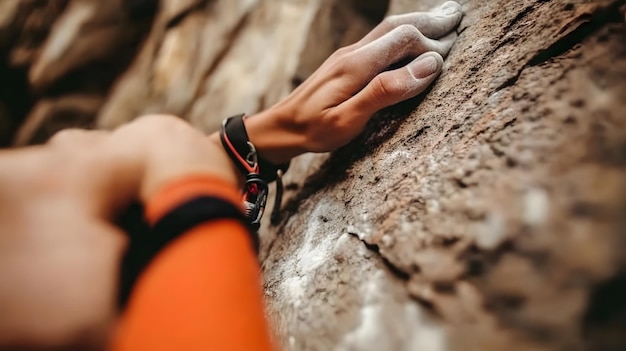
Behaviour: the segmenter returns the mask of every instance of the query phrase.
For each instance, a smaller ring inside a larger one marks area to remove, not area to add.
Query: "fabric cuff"
[[[169,212],[184,203],[190,200],[201,196],[216,197],[232,204],[244,213],[240,192],[230,183],[218,177],[209,175],[189,175],[175,180],[168,183],[159,190],[145,205],[145,211],[144,215],[147,222],[152,227]]]

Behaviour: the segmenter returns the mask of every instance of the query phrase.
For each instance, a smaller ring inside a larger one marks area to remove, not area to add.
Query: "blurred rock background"
[[[305,155],[295,160],[286,178],[287,191],[278,224],[263,223],[261,256],[268,315],[284,350],[626,350],[626,7],[624,0],[465,0],[459,39],[446,62],[444,73],[426,95],[378,113],[361,137],[331,155]],[[427,10],[440,2],[433,0],[0,0],[0,141],[3,146],[20,146],[42,142],[63,127],[113,128],[147,112],[178,114],[206,132],[216,129],[223,117],[242,112],[252,113],[272,105],[313,72],[333,50],[357,40],[388,14]]]
[[[302,0],[283,1],[133,0],[1,0],[0,5],[0,51],[2,55],[2,141],[4,145],[24,145],[42,142],[57,130],[70,126],[113,128],[144,113],[168,113],[177,115],[208,131],[216,128],[223,117],[245,111],[250,113],[263,109],[288,93],[294,84],[305,78],[336,48],[357,40],[383,18],[388,9],[388,1],[324,1]]]

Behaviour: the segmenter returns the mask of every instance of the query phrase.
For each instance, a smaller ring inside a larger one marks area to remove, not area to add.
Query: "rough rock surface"
[[[626,64],[626,6],[623,0],[466,0],[458,40],[446,62],[443,74],[426,95],[378,113],[360,138],[330,155],[305,155],[294,161],[286,179],[287,190],[278,224],[263,223],[261,256],[268,313],[279,343],[286,350],[626,350]],[[438,0],[343,1],[339,0],[161,0],[158,8],[152,0],[0,0],[0,140],[20,145],[42,142],[57,130],[69,126],[112,128],[143,113],[175,113],[207,131],[213,130],[224,116],[243,111],[251,113],[273,104],[307,76],[335,49],[358,39],[387,14],[430,9]]]
[[[283,220],[267,239],[271,242],[263,261],[270,312],[286,349],[397,350],[617,350],[625,347],[624,279],[626,231],[617,223],[626,213],[626,28],[620,2],[515,1],[473,1],[465,4],[466,14],[458,41],[446,63],[444,73],[425,98],[380,113],[362,137],[305,172],[287,174],[293,194],[284,205]]]

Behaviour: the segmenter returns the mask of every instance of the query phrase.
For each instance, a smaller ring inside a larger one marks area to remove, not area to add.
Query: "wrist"
[[[276,165],[285,163],[294,157],[307,152],[305,146],[305,139],[302,134],[292,130],[286,121],[293,117],[279,109],[274,107],[253,115],[246,117],[244,121],[250,142],[254,145],[257,151],[260,156]]]
[[[274,107],[253,115],[245,117],[244,122],[248,139],[254,146],[259,156],[275,165],[284,164],[294,157],[309,151],[305,146],[305,139],[302,133],[298,133],[288,122],[292,116],[278,108]],[[209,139],[216,144],[221,144],[219,132],[210,134]]]
[[[147,165],[148,173],[150,176],[144,179],[140,193],[141,198],[144,203],[154,196],[164,186],[183,178],[203,176],[219,179],[226,183],[231,184],[233,188],[239,188],[243,182],[243,178],[235,167],[226,153],[223,149],[218,138],[217,142],[205,139],[203,145],[198,145],[197,149],[193,150],[198,153],[190,158],[186,158],[181,153],[180,157],[168,157],[166,163],[159,157],[165,152],[156,152],[155,160]],[[188,152],[184,155],[192,155],[192,152]]]

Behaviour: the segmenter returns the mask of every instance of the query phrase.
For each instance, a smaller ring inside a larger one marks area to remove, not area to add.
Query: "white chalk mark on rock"
[[[360,324],[342,339],[336,350],[388,350],[411,351],[415,350],[426,351],[443,351],[447,350],[445,331],[430,321],[417,304],[412,301],[408,301],[398,304],[389,288],[389,279],[384,272],[379,269],[364,288],[364,305],[360,312]]]
[[[311,214],[309,224],[306,230],[303,234],[303,243],[293,256],[288,257],[284,265],[286,278],[282,283],[282,290],[286,299],[287,299],[296,307],[300,306],[306,298],[307,293],[307,289],[317,269],[325,263],[329,262],[332,255],[333,240],[329,238],[318,241],[315,240],[319,233],[319,228],[321,220],[319,216],[328,214],[332,205],[328,200],[324,199],[317,204]]]
[[[383,158],[382,163],[383,167],[387,169],[391,166],[396,165],[397,161],[407,160],[411,159],[411,153],[405,150],[399,149],[393,151],[387,155]]]
[[[487,218],[484,224],[479,226],[475,234],[476,238],[476,243],[479,248],[485,250],[492,250],[499,246],[506,238],[506,225],[504,217],[499,213],[493,212],[488,214]]]
[[[538,188],[533,188],[526,193],[524,197],[524,219],[525,223],[531,226],[540,226],[545,222],[549,215],[549,198],[547,193],[545,190]]]

